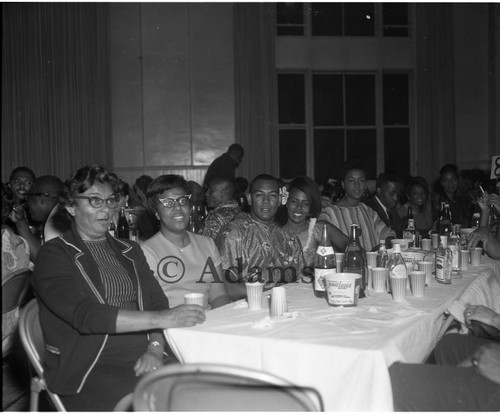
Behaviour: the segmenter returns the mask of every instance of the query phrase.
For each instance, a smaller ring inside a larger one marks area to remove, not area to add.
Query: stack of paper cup
[[[246,288],[248,306],[250,310],[260,310],[262,307],[262,296],[265,283],[263,282],[248,282],[245,284]]]
[[[189,293],[184,295],[184,303],[187,304],[191,304],[198,305],[203,307],[205,306],[204,301],[204,297],[205,297],[203,293]]]
[[[439,245],[439,234],[435,233],[433,233],[431,234],[432,244],[432,248],[437,249]]]
[[[401,302],[405,300],[406,296],[406,292],[408,277],[404,276],[399,277],[395,276],[391,276],[390,280],[391,282],[391,287],[393,299],[396,302]]]
[[[287,303],[285,287],[281,286],[277,287],[273,287],[271,293],[271,302],[270,313],[272,317],[282,316],[287,310]]]
[[[374,267],[371,269],[372,273],[373,291],[376,292],[385,292],[387,291],[386,286],[387,279],[388,269],[384,267]]]
[[[483,248],[481,247],[478,247],[470,249],[470,265],[473,266],[479,266],[480,264],[480,260]]]
[[[470,254],[469,250],[461,250],[460,265],[460,270],[467,270],[469,266],[469,262]]]
[[[411,271],[410,276],[411,290],[414,297],[423,297],[424,295],[425,282],[426,278],[426,273],[423,271]]]
[[[477,247],[473,249],[472,248],[470,252],[471,258],[471,266],[479,266],[480,264],[480,258],[482,253],[482,249],[481,247]]]
[[[366,252],[367,268],[368,268],[367,283],[368,288],[372,288],[372,268],[376,266],[376,262],[377,252]]]
[[[419,261],[418,264],[419,271],[424,271],[425,273],[425,285],[428,286],[430,282],[434,265],[434,263],[430,261]]]

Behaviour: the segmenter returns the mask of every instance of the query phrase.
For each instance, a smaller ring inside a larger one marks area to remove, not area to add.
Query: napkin
[[[254,328],[262,329],[263,328],[272,328],[274,324],[272,320],[269,316],[266,316],[266,317],[262,319],[255,322],[252,326]]]

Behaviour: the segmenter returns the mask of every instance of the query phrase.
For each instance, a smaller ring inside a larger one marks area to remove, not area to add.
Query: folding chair
[[[233,366],[208,364],[176,364],[165,366],[144,376],[138,383],[133,393],[133,407],[135,411],[254,411],[323,411],[323,405],[319,393],[314,389],[295,386],[283,379],[267,373]]]
[[[31,364],[35,370],[36,374],[31,380],[30,403],[30,411],[38,411],[39,395],[42,390],[46,391],[52,403],[57,411],[65,411],[64,406],[59,396],[48,389],[44,378],[43,367],[43,363],[45,348],[44,339],[39,320],[39,307],[36,299],[32,299],[21,311],[19,322],[19,331],[22,344]]]

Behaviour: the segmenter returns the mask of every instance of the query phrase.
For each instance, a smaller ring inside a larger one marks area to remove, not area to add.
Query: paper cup
[[[278,287],[273,287],[271,291],[271,300],[270,313],[272,317],[277,317],[283,315],[287,310],[287,304],[285,287],[280,286]]]
[[[250,310],[260,310],[262,307],[262,296],[265,283],[263,282],[245,282],[246,289],[248,306]]]
[[[426,273],[423,271],[412,271],[410,274],[410,278],[411,290],[414,297],[423,297],[424,295],[425,284],[426,278]]]
[[[346,253],[335,253],[336,263],[336,269],[337,273],[339,273],[343,272],[343,265],[345,254]]]
[[[425,277],[426,277],[425,281],[425,285],[427,286],[429,285],[434,267],[434,263],[429,261],[421,261],[419,262],[418,263],[418,267],[419,271],[421,271],[425,272]]]
[[[184,295],[184,303],[187,304],[191,304],[198,305],[202,307],[204,307],[205,306],[204,301],[204,294],[200,293],[189,293]]]
[[[460,270],[467,270],[469,266],[470,254],[469,250],[461,250],[460,263]]]
[[[432,240],[430,239],[422,239],[421,241],[421,245],[422,249],[427,251],[431,251],[432,244]]]
[[[391,283],[391,287],[393,299],[396,302],[401,302],[405,300],[406,296],[407,280],[409,279],[406,277],[391,277],[390,279]]]
[[[376,292],[385,292],[387,291],[386,286],[387,277],[388,273],[388,269],[384,267],[374,267],[370,270],[372,271],[372,275],[373,291]]]
[[[479,266],[480,264],[480,260],[482,252],[482,248],[481,247],[477,247],[475,248],[470,250],[471,262],[471,266]]]

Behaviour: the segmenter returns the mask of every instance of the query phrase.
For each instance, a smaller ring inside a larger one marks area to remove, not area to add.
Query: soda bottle
[[[448,237],[451,231],[452,221],[448,203],[444,203],[444,212],[443,216],[440,221],[439,226],[438,232],[440,236],[446,236]]]
[[[376,266],[379,267],[387,267],[389,259],[386,247],[385,240],[380,240],[380,244],[376,259]]]
[[[361,275],[361,283],[360,287],[359,298],[365,297],[365,291],[367,283],[366,278],[366,264],[364,250],[359,243],[359,226],[356,224],[351,224],[351,233],[349,243],[346,248],[344,260],[344,272],[349,273],[353,273]]]
[[[403,238],[406,239],[411,239],[412,241],[413,247],[416,247],[416,230],[415,228],[413,215],[411,206],[408,206],[408,224],[406,228],[403,233]]]
[[[313,287],[315,296],[319,298],[325,298],[326,295],[323,282],[321,280],[322,277],[327,274],[336,272],[336,262],[334,249],[327,236],[327,226],[325,223],[323,226],[321,241],[316,251],[314,262],[314,283]]]
[[[389,271],[389,281],[391,277],[396,277],[400,278],[405,277],[407,278],[407,287],[409,288],[408,272],[406,264],[401,254],[400,244],[395,243],[393,246],[393,253],[389,261],[388,267]]]
[[[451,284],[452,267],[451,252],[447,245],[447,236],[440,236],[440,243],[436,252],[435,257],[435,277],[438,282],[444,284]]]
[[[117,227],[117,233],[119,238],[129,239],[129,225],[125,215],[125,208],[121,206]]]

